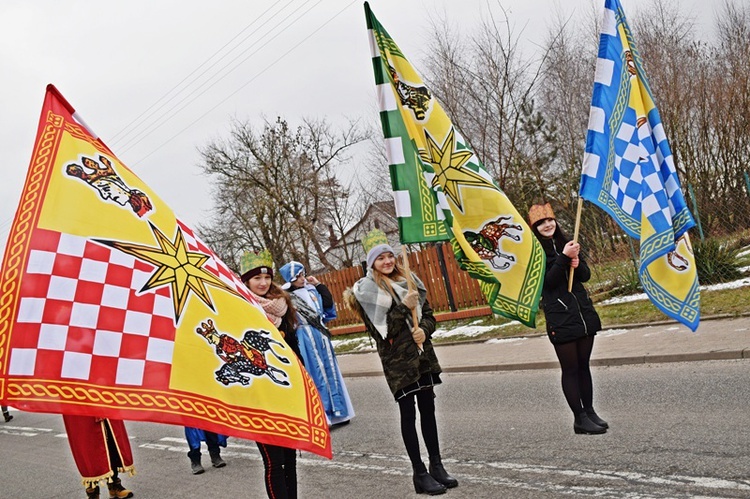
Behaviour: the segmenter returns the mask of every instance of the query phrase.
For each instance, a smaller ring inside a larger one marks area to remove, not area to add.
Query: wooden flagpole
[[[579,196],[578,200],[575,223],[573,241],[576,242],[578,241],[579,230],[581,218],[582,207],[583,199]],[[574,274],[575,269],[571,266],[569,272],[568,289],[569,293],[572,289]]]
[[[406,245],[402,245],[402,263],[405,273],[406,273],[407,287],[409,291],[416,290],[416,285],[413,279],[410,271],[408,255],[408,249]],[[411,310],[412,314],[413,324],[415,328],[419,325],[416,307]],[[422,343],[417,343],[419,353],[421,354],[423,352],[423,348]]]

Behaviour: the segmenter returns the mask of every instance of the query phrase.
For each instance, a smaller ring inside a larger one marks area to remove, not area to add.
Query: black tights
[[[260,452],[264,465],[264,483],[268,497],[272,499],[297,499],[296,451],[293,449],[257,442],[257,446]]]
[[[109,420],[104,419],[104,426],[103,424],[105,430],[107,446],[110,459],[110,467],[113,473],[112,480],[116,480],[119,476],[118,469],[124,466],[112,431],[110,425]]]
[[[567,402],[574,415],[578,415],[586,409],[592,409],[593,389],[589,361],[593,346],[594,336],[587,336],[574,341],[554,346],[562,371],[562,387]]]
[[[437,426],[435,414],[434,392],[432,388],[427,388],[405,396],[398,400],[400,412],[401,428],[402,437],[410,460],[415,471],[422,472],[426,470],[425,466],[421,458],[419,442],[416,427],[415,397],[419,410],[422,435],[430,457],[439,457],[440,453]]]

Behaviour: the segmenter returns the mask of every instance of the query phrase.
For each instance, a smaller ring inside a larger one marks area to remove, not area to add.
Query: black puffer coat
[[[579,256],[579,264],[574,273],[572,291],[568,292],[568,282],[570,266],[570,259],[562,253],[564,238],[556,237],[552,239],[540,239],[547,257],[545,279],[542,291],[542,300],[541,305],[545,314],[548,337],[553,344],[560,344],[576,340],[583,337],[595,335],[597,331],[601,330],[601,321],[585,288],[582,283],[588,281],[590,277],[590,269],[584,260]]]

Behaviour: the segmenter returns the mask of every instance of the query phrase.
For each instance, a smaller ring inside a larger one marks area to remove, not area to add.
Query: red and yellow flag
[[[312,381],[282,337],[238,278],[173,211],[111,152],[52,85],[48,86],[29,170],[7,244],[0,276],[0,401],[27,411],[87,415],[190,426],[238,437],[303,450],[331,458],[330,435],[321,400]]]

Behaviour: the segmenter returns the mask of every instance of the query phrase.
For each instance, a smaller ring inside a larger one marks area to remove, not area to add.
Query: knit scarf
[[[368,270],[367,275],[355,283],[352,289],[355,297],[362,307],[368,318],[384,340],[388,337],[387,323],[387,315],[395,298],[400,303],[408,291],[408,286],[406,280],[397,281],[389,280],[393,293],[378,286],[373,278],[372,271]],[[417,321],[421,320],[422,308],[426,300],[426,288],[420,279],[412,272],[412,276],[419,292],[419,304],[416,309],[417,313]],[[407,320],[411,324],[411,314]]]
[[[282,320],[288,309],[287,303],[284,297],[280,297],[269,299],[258,295],[250,291],[250,293],[253,297],[262,307],[269,318],[277,328],[281,325]]]

